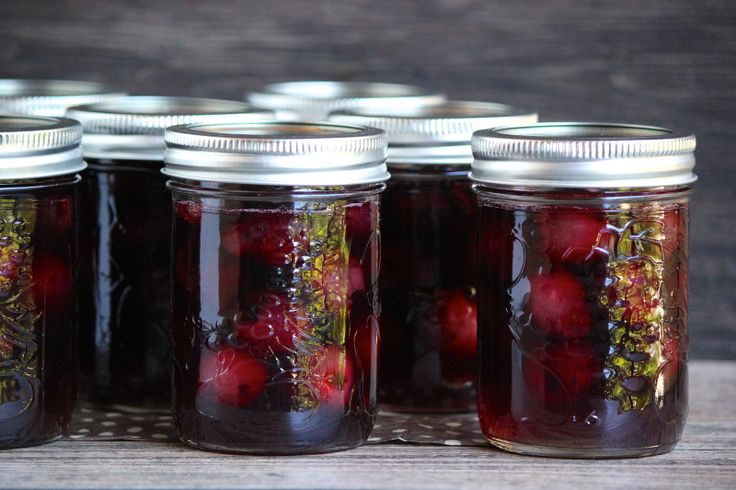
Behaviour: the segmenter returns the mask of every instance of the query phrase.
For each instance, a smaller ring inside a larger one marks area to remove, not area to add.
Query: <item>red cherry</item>
[[[572,274],[565,272],[555,272],[550,274],[533,276],[529,278],[531,286],[529,301],[529,308],[532,323],[536,329],[545,334],[568,339],[582,338],[589,334],[591,326],[591,317],[586,305],[585,291],[581,284]]]
[[[350,358],[344,350],[338,346],[332,345],[326,347],[319,353],[315,355],[316,365],[311,374],[309,382],[319,396],[320,403],[326,404],[335,407],[342,407],[349,403],[352,392],[354,381],[353,365]]]
[[[45,254],[34,257],[33,262],[34,295],[39,304],[63,306],[63,303],[72,301],[73,275],[70,264],[52,255]]]
[[[566,263],[586,260],[592,253],[598,241],[599,233],[606,228],[605,220],[599,216],[579,209],[561,208],[555,208],[546,212],[541,222],[540,227],[545,252],[552,261],[558,263]]]
[[[247,318],[242,318],[235,322],[234,329],[235,336],[239,342],[251,346],[256,352],[263,353],[272,350],[277,352],[294,351],[295,341],[305,329],[308,323],[299,312],[297,307],[291,304],[286,296],[269,293],[262,295],[259,301]]]
[[[441,327],[441,340],[440,351],[444,354],[457,359],[475,358],[477,347],[477,307],[475,298],[469,298],[467,294],[460,290],[452,290],[440,293],[438,297],[438,317]]]
[[[177,201],[175,204],[175,208],[176,216],[188,223],[193,224],[199,224],[201,221],[202,208],[201,203],[192,201]]]
[[[204,353],[200,363],[199,378],[200,388],[205,394],[215,397],[218,402],[235,407],[243,407],[248,405],[260,396],[264,390],[268,374],[266,367],[259,361],[243,351],[232,347],[226,347],[216,352],[208,351]]]
[[[295,252],[298,245],[304,246],[308,245],[308,239],[301,233],[297,234],[290,228],[291,215],[284,212],[264,212],[256,214],[252,213],[246,215],[223,231],[221,239],[223,248],[233,256],[250,255],[271,265],[285,265],[292,260],[291,255]]]
[[[351,204],[346,207],[346,221],[347,235],[354,239],[358,237],[365,238],[369,236],[373,231],[374,227],[373,210],[373,203],[369,201],[361,204]]]
[[[62,234],[71,232],[73,218],[72,207],[72,203],[70,199],[59,199],[52,202],[49,211],[49,221],[51,225],[57,233]]]
[[[548,344],[545,348],[535,351],[533,359],[526,356],[523,359],[523,377],[527,386],[528,392],[532,393],[538,400],[546,405],[557,405],[555,412],[563,412],[565,407],[559,406],[568,400],[573,401],[590,390],[596,380],[601,374],[602,369],[593,349],[589,344],[578,341],[571,341],[558,344]]]
[[[362,267],[359,261],[352,257],[350,259],[348,273],[348,297],[352,297],[355,292],[361,292],[366,290],[366,282]]]

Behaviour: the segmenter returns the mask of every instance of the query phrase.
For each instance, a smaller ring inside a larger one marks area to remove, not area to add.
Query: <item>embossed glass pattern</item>
[[[76,352],[75,348],[76,310],[73,286],[76,268],[75,227],[75,193],[77,177],[65,177],[9,182],[0,180],[0,449],[38,444],[59,438],[70,420],[76,395]]]
[[[174,418],[181,440],[198,448],[239,452],[274,453],[322,452],[354,447],[367,440],[376,414],[376,382],[378,331],[377,277],[379,264],[378,195],[384,184],[330,188],[292,188],[227,185],[203,187],[203,183],[175,180],[169,184],[173,191],[174,219],[173,336],[175,352],[174,389]]]
[[[170,199],[161,170],[162,161],[127,161],[91,159],[82,183],[82,202],[86,203],[81,212],[80,251],[85,260],[81,261],[80,305],[82,320],[80,327],[81,368],[86,386],[84,392],[90,401],[127,407],[166,409],[170,402],[171,353],[169,328],[170,312],[170,234],[171,224]]]
[[[480,349],[479,411],[482,429],[493,444],[508,450],[525,453],[578,457],[619,457],[655,454],[671,450],[680,439],[687,414],[687,357],[688,191],[675,191],[522,193],[495,190],[479,185],[480,215],[479,345]]]

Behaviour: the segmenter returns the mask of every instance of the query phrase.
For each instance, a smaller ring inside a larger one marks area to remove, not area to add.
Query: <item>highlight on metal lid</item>
[[[50,177],[73,174],[83,170],[87,167],[83,160],[80,145],[82,137],[82,126],[76,121],[64,118],[21,116],[0,116],[0,182]]]
[[[470,142],[473,131],[504,125],[533,123],[537,122],[537,114],[531,111],[499,103],[468,101],[448,101],[443,103],[429,106],[409,107],[365,107],[332,113],[329,118],[332,122],[368,126],[380,128],[387,132],[389,141],[388,158],[389,164],[460,164],[471,165],[473,158]]]
[[[73,107],[67,111],[67,116],[79,120],[83,125],[85,132],[83,143],[86,158],[96,158],[130,160],[162,160],[165,147],[163,136],[165,128],[177,125],[195,123],[238,122],[248,122],[269,121],[274,118],[271,112],[254,109],[244,102],[204,98],[157,96],[129,96],[91,104]]]
[[[357,126],[314,123],[272,122],[260,123],[197,124],[176,126],[166,130],[166,149],[164,174],[176,178],[211,182],[293,186],[336,186],[382,182],[389,178],[385,162],[387,142],[386,133],[379,129]]]
[[[584,122],[549,122],[519,126],[507,126],[475,132],[472,139],[474,159],[470,177],[479,182],[503,186],[558,188],[640,188],[681,186],[694,182],[698,177],[694,174],[696,138],[693,134],[657,127],[627,124]]]
[[[368,106],[413,107],[443,103],[446,99],[444,94],[413,85],[350,81],[346,82],[334,81],[295,81],[270,84],[258,91],[247,94],[247,100],[256,107],[277,111],[280,117],[287,116],[306,118],[325,119],[330,112]]]
[[[107,86],[96,82],[80,81],[20,79],[0,79],[0,114],[62,117],[69,107],[82,104],[87,104],[127,95],[125,92],[114,90]]]

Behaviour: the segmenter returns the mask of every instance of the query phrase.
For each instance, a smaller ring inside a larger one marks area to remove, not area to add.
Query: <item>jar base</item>
[[[381,403],[381,414],[408,414],[431,415],[472,414],[477,412],[477,408],[475,406],[465,407],[430,407],[415,405],[403,405],[387,403]]]
[[[10,442],[4,439],[0,439],[0,450],[25,448],[29,447],[38,446],[51,443],[60,440],[63,436],[60,434],[57,434],[28,441]]]
[[[619,459],[644,457],[667,453],[673,450],[677,443],[653,446],[628,448],[596,448],[574,447],[544,446],[514,442],[488,436],[488,441],[495,447],[508,452],[531,456],[576,459]]]
[[[269,456],[280,455],[296,455],[319,454],[329,453],[343,451],[356,448],[364,444],[364,442],[360,442],[352,444],[346,444],[327,447],[320,447],[318,446],[269,448],[263,447],[237,447],[215,444],[205,443],[187,439],[180,437],[179,440],[186,445],[196,449],[213,452],[236,454],[245,454]]]

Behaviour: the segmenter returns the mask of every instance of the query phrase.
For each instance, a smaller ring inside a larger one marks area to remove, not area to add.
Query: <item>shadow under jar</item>
[[[198,448],[218,451],[282,454],[327,452],[359,446],[368,438],[376,413],[376,381],[378,338],[377,278],[379,265],[378,196],[388,176],[385,165],[385,134],[379,130],[348,126],[272,123],[268,124],[178,126],[167,131],[166,175],[170,177],[174,211],[173,261],[174,419],[181,441]]]
[[[270,119],[269,113],[255,112],[242,102],[192,98],[145,96],[132,96],[71,108],[67,114],[83,123],[85,131],[83,146],[89,167],[83,176],[81,199],[82,204],[80,252],[84,259],[81,264],[80,333],[82,392],[87,401],[126,410],[167,410],[170,405],[171,352],[170,331],[170,253],[171,219],[170,194],[166,187],[166,178],[161,174],[165,146],[163,134],[166,127],[191,122],[257,121]]]
[[[514,452],[537,455],[582,458],[638,457],[671,451],[681,437],[687,414],[687,240],[689,184],[693,183],[695,136],[652,127],[593,123],[548,123],[474,133],[473,142],[475,157],[472,173],[480,205],[479,350],[480,354],[479,413],[482,429],[493,445]]]
[[[76,395],[76,300],[74,292],[76,265],[76,190],[79,179],[77,173],[85,168],[80,147],[82,128],[76,121],[46,117],[0,116],[0,449],[36,445],[60,438],[71,418]]]
[[[389,136],[387,164],[392,175],[382,196],[382,261],[381,290],[382,298],[379,402],[390,410],[408,412],[471,412],[476,410],[476,392],[474,382],[477,374],[476,235],[477,207],[467,175],[473,158],[470,143],[471,135],[476,130],[502,125],[537,122],[536,114],[501,104],[463,101],[452,101],[425,107],[364,108],[332,113],[332,121],[382,128]]]
[[[405,84],[350,81],[294,81],[269,84],[258,91],[247,94],[247,100],[255,107],[273,111],[280,120],[297,120],[318,121],[327,120],[330,113],[335,111],[379,107],[390,109],[402,108],[407,109],[437,104],[445,101],[445,95],[424,88]]]

